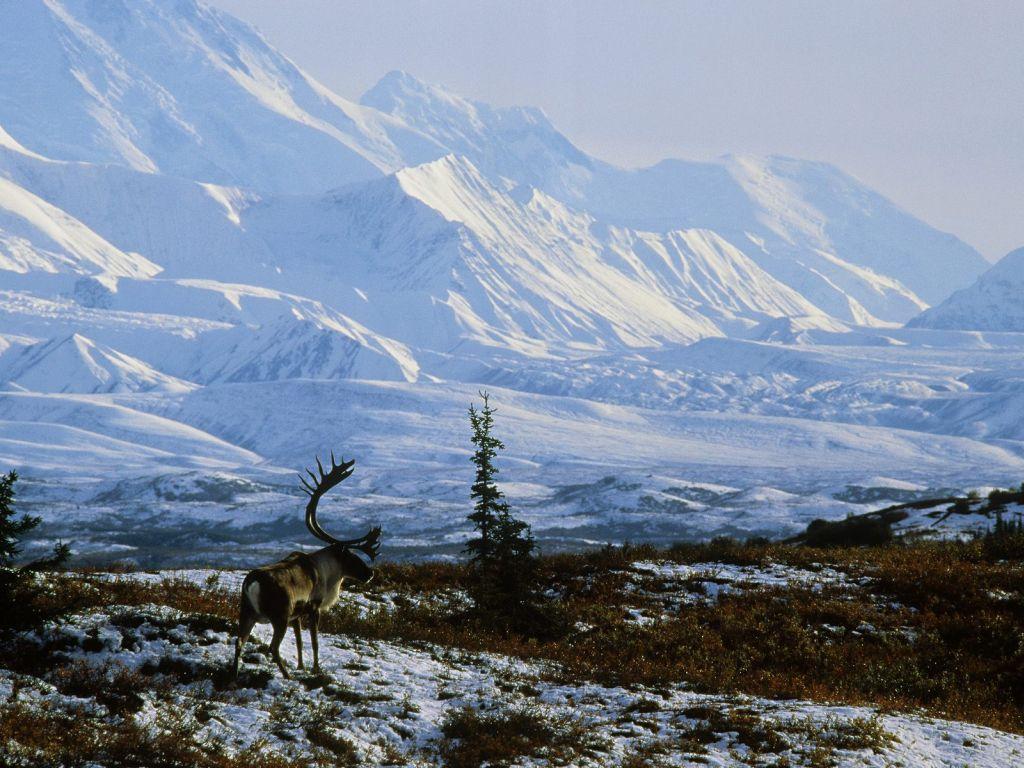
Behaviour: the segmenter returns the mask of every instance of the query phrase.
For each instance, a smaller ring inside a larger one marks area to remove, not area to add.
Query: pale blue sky
[[[389,69],[404,69],[424,80],[444,84],[464,95],[493,103],[540,105],[571,141],[599,157],[624,166],[648,164],[666,157],[705,158],[728,152],[779,153],[834,162],[934,225],[961,236],[993,260],[1024,243],[1024,2],[905,0],[898,2],[647,2],[606,0],[485,2],[481,0],[210,0],[260,28],[274,44],[306,70],[344,96],[355,99]]]

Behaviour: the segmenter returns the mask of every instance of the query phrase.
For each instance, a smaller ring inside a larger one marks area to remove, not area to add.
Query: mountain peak
[[[576,147],[556,129],[544,112],[540,108],[516,106],[502,107],[466,98],[444,87],[424,82],[405,72],[392,70],[362,97],[360,104],[386,114],[431,139],[450,153],[467,158],[491,181],[510,180],[522,189],[539,188],[558,193],[574,187],[596,162]]]
[[[991,268],[988,274],[1003,277],[1014,277],[1024,285],[1024,245],[1008,253]]]
[[[373,99],[371,94],[382,94],[402,91],[425,92],[433,88],[440,90],[440,86],[432,86],[421,80],[405,70],[395,69],[384,74],[363,96],[359,101],[364,104]]]
[[[0,380],[30,391],[92,394],[101,393],[148,391],[185,392],[195,389],[194,384],[161,372],[141,360],[99,343],[78,332],[72,332],[25,346],[16,354],[8,354],[0,368]]]
[[[983,274],[969,287],[956,292],[940,304],[927,310],[909,322],[907,326],[943,329],[1018,332],[1024,331],[1024,312],[1019,299],[1024,286],[1024,246],[1010,252]]]
[[[473,103],[442,86],[425,82],[402,70],[392,70],[387,73],[359,99],[360,104],[394,116],[404,118],[411,115],[422,115],[424,110],[434,111],[441,105],[460,114],[471,113],[475,108]]]
[[[466,157],[452,153],[449,153],[439,158],[422,164],[401,169],[395,175],[401,180],[428,175],[447,175],[487,183],[474,163]]]
[[[528,122],[553,129],[547,116],[541,108],[526,106],[496,107],[486,103],[462,96],[444,85],[423,81],[405,70],[390,70],[360,98],[360,104],[394,115],[398,113],[411,102],[418,101],[422,103],[432,102],[437,105],[444,104],[463,113],[476,113],[482,115],[503,115],[507,119],[514,115]]]
[[[351,182],[377,178],[407,164],[406,155],[423,158],[431,142],[392,119],[347,101],[307,75],[248,24],[196,0],[173,3],[160,0],[57,0],[0,4],[0,80],[6,84],[0,99],[0,125],[25,148],[52,159],[108,164],[269,193],[313,193]]]

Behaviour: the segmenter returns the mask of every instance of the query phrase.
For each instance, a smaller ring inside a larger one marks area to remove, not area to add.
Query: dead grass
[[[149,691],[158,693],[167,690],[169,686],[159,684],[139,672],[116,665],[95,666],[83,660],[77,660],[56,667],[45,676],[61,693],[84,698],[92,698],[107,708],[110,713],[117,715],[133,714],[141,709],[145,702],[143,693]]]
[[[684,545],[663,552],[644,547],[544,558],[540,568],[549,586],[562,596],[556,605],[569,626],[586,624],[593,628],[545,641],[492,627],[488,622],[432,604],[409,603],[397,610],[361,617],[341,609],[329,618],[330,631],[387,639],[424,640],[443,645],[560,661],[569,677],[615,684],[658,684],[682,679],[709,693],[743,692],[774,697],[870,704],[893,709],[923,708],[933,713],[1024,733],[1024,598],[1021,593],[1024,576],[1020,563],[991,562],[982,543],[929,543],[881,548],[819,550],[778,545],[717,541],[707,545]],[[869,576],[872,585],[865,589],[762,588],[722,597],[716,605],[690,606],[653,627],[641,627],[626,620],[625,606],[642,604],[643,598],[624,590],[629,562],[650,557],[688,563],[717,561],[742,565],[781,563],[813,569],[824,563],[855,576]],[[458,566],[432,567],[426,580],[417,580],[415,566],[406,566],[391,584],[415,589],[418,583],[445,584],[443,572],[458,580]]]
[[[881,755],[896,739],[883,728],[880,718],[847,718],[829,717],[824,722],[809,718],[786,721],[764,717],[762,713],[747,707],[715,704],[690,708],[682,712],[682,716],[691,721],[690,726],[679,729],[672,737],[654,739],[639,746],[622,764],[624,768],[653,768],[674,764],[670,759],[685,755],[689,764],[700,764],[712,744],[723,743],[729,751],[751,765],[791,766],[798,765],[814,768],[830,768],[839,764],[838,750],[872,751]]]
[[[175,721],[164,718],[155,729],[143,728],[130,718],[121,718],[114,722],[14,702],[0,709],[0,743],[5,745],[5,766],[57,766],[76,768],[97,764],[129,768],[300,768],[313,765],[312,761],[288,759],[263,752],[259,744],[232,757],[213,746],[196,743],[194,730],[184,718]]]
[[[323,631],[379,639],[428,642],[471,651],[482,650],[559,662],[565,678],[626,685],[686,681],[699,691],[863,704],[901,710],[921,708],[930,713],[1024,734],[1024,569],[1020,561],[994,562],[981,543],[928,543],[880,548],[819,550],[801,547],[717,541],[707,545],[687,545],[659,551],[649,547],[619,548],[542,558],[539,569],[546,587],[560,596],[549,606],[563,632],[540,636],[500,626],[442,597],[465,583],[465,570],[457,564],[392,565],[381,568],[386,589],[429,600],[399,600],[396,609],[382,609],[363,616],[342,604],[325,618]],[[851,575],[870,577],[868,589],[761,588],[724,596],[714,605],[690,605],[653,626],[640,626],[627,620],[627,606],[662,610],[655,594],[647,597],[626,591],[628,565],[638,559],[665,559],[681,563],[720,562],[747,565],[782,563],[815,570],[824,562]],[[237,595],[183,582],[144,584],[128,580],[90,585],[71,577],[54,590],[76,610],[95,606],[161,604],[185,611],[200,625],[219,630],[232,627],[237,615]],[[32,666],[24,657],[0,652],[9,667]],[[59,599],[50,596],[50,609],[60,611]]]
[[[592,755],[602,746],[593,734],[580,724],[566,719],[553,719],[534,707],[521,706],[488,710],[466,707],[449,713],[441,725],[443,737],[437,749],[447,768],[478,768],[483,765],[507,765],[521,757],[536,756],[562,764],[571,757],[582,752]]]
[[[321,704],[308,711],[302,723],[303,730],[309,742],[324,752],[329,764],[345,768],[350,768],[361,764],[357,750],[350,740],[339,732],[338,726],[344,722],[342,707],[330,704]]]

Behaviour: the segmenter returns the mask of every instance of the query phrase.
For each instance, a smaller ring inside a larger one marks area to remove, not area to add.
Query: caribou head
[[[301,633],[301,621],[306,619],[313,651],[313,670],[319,671],[318,646],[318,627],[321,614],[336,603],[345,579],[367,583],[373,578],[373,569],[355,552],[361,552],[373,562],[380,548],[381,529],[378,525],[361,537],[347,540],[338,539],[325,532],[317,520],[317,509],[321,496],[353,474],[354,460],[337,464],[332,451],[330,468],[327,472],[316,457],[317,474],[307,468],[308,477],[300,475],[304,491],[310,496],[305,511],[305,523],[311,534],[328,545],[312,553],[293,552],[278,562],[255,569],[246,576],[241,589],[239,624],[232,674],[237,675],[243,646],[256,622],[269,622],[273,628],[271,647],[273,657],[285,678],[289,676],[280,655],[280,645],[289,625],[294,628],[299,669],[303,668]]]

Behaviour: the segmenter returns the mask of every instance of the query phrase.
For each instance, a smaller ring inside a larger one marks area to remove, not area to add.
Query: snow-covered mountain
[[[912,327],[948,329],[1024,332],[1024,248],[1013,250],[986,272],[971,286],[956,292],[940,304],[925,311],[907,324]]]
[[[979,253],[952,236],[932,229],[882,196],[829,164],[785,158],[726,157],[714,162],[667,160],[648,168],[623,170],[586,155],[558,133],[541,110],[522,108],[496,108],[460,97],[439,86],[423,84],[405,72],[391,72],[363,96],[362,103],[396,116],[472,162],[493,178],[509,179],[525,195],[538,188],[611,224],[659,232],[682,228],[710,228],[749,252],[765,269],[827,311],[843,319],[861,323],[876,319],[901,322],[976,278],[987,265]]]
[[[7,34],[0,46],[0,76],[9,84],[0,95],[0,125],[14,141],[47,158],[109,164],[263,194],[319,191],[359,179],[368,179],[452,154],[465,157],[499,188],[507,178],[525,202],[536,188],[609,224],[654,232],[697,228],[714,230],[825,312],[851,322],[903,321],[975,279],[986,265],[977,253],[950,236],[935,231],[829,165],[785,159],[730,158],[710,163],[667,161],[647,169],[625,172],[588,156],[558,132],[538,109],[489,107],[396,72],[387,75],[355,105],[310,78],[246,24],[194,0],[168,5],[160,2],[114,3],[91,0],[31,0],[0,7]],[[230,210],[239,193],[210,189]]]
[[[382,516],[405,543],[459,537],[468,468],[463,411],[483,385],[495,391],[509,448],[508,490],[543,535],[569,541],[794,531],[811,515],[859,511],[846,486],[874,488],[869,497],[972,482],[1004,482],[1024,472],[1020,371],[1024,334],[965,332],[947,328],[1024,331],[1013,297],[1021,258],[1010,258],[964,291],[987,265],[971,247],[930,227],[831,165],[786,158],[727,157],[708,162],[667,160],[645,169],[620,169],[580,151],[536,108],[486,106],[400,72],[389,73],[356,104],[316,82],[252,28],[198,0],[21,0],[0,3],[0,462],[22,468],[29,502],[82,526],[129,526],[235,519],[245,528],[293,503],[288,469],[331,447],[358,456],[363,472],[352,503],[365,520]],[[189,485],[201,489],[172,504],[157,489]],[[76,475],[57,484],[46,479],[71,462]]]
[[[278,199],[243,211],[243,226],[261,235],[274,254],[290,254],[283,270],[301,281],[292,287],[329,299],[366,324],[415,346],[444,351],[465,340],[515,349],[565,343],[592,348],[652,346],[665,342],[685,342],[749,328],[770,317],[807,316],[826,326],[831,319],[793,290],[771,277],[746,255],[713,232],[693,230],[651,233],[607,226],[537,190],[525,203],[493,185],[466,159],[450,155],[438,161],[402,171],[381,181],[343,189],[316,200],[302,198]],[[318,287],[300,283],[306,273],[317,274]]]
[[[171,392],[181,392],[191,390],[195,386],[160,372],[141,361],[92,341],[78,334],[10,349],[0,359],[0,380],[16,388],[38,392],[83,393],[87,394],[157,390]]]
[[[117,276],[148,277],[160,273],[160,267],[136,253],[125,253],[67,213],[10,180],[0,176],[0,269],[11,272],[68,272]]]
[[[110,259],[94,259],[95,265],[81,271],[131,275],[160,273],[161,277],[194,277],[199,274],[212,279],[262,281],[273,271],[271,256],[260,239],[247,234],[239,225],[237,212],[255,193],[175,177],[138,171],[123,166],[48,160],[17,145],[0,143],[0,180],[16,186],[22,198],[30,195],[41,200],[63,218],[76,220],[79,229],[88,228],[91,238],[117,244],[116,248],[132,255],[135,265],[127,269],[112,268]],[[21,237],[45,251],[50,240],[35,235],[22,224]],[[78,246],[78,238],[66,237],[64,250],[72,254],[88,247],[88,241]],[[134,255],[144,253],[149,265]],[[121,255],[116,263],[126,261]]]
[[[6,31],[0,42],[0,123],[17,141],[51,159],[117,164],[139,170],[234,186],[238,185],[276,192],[311,191],[370,177],[438,154],[431,140],[395,120],[336,96],[271,47],[255,29],[214,8],[194,0],[29,0],[0,4],[0,26]]]
[[[400,119],[404,123],[429,136],[449,153],[465,157],[492,179],[508,179],[523,188],[525,195],[532,189],[541,189],[560,199],[571,201],[580,201],[585,184],[597,169],[612,169],[578,149],[554,127],[542,110],[524,107],[501,108],[464,98],[441,86],[424,83],[406,72],[394,71],[387,74],[360,99],[360,104]]]

